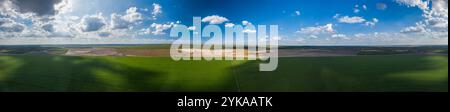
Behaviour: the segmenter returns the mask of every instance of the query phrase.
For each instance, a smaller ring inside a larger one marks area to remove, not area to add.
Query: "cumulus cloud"
[[[25,36],[33,35],[38,36],[43,34],[40,33],[52,32],[56,31],[53,24],[56,22],[53,22],[58,14],[70,12],[72,11],[72,1],[66,0],[0,0],[0,16],[5,20],[9,21],[8,24],[3,24],[1,27],[2,30],[0,32],[23,32],[22,36],[27,37]]]
[[[359,38],[365,37],[367,35],[362,33],[356,33],[358,34],[354,34],[353,36]]]
[[[137,8],[135,7],[129,7],[131,8],[127,9],[126,13],[127,14],[122,17],[125,21],[131,22],[135,22],[143,20],[143,15],[141,13],[137,12]]]
[[[84,32],[90,32],[97,31],[103,28],[106,24],[105,18],[103,17],[101,13],[94,15],[87,15],[82,18],[80,24],[80,30]]]
[[[234,27],[236,25],[232,23],[227,23],[226,22],[225,27]]]
[[[337,38],[347,40],[351,39],[349,38],[344,34],[334,34],[330,36],[333,38]]]
[[[243,32],[246,33],[256,33],[258,31],[251,29],[244,29]]]
[[[332,37],[336,38],[341,37],[348,37],[344,34],[333,34]]]
[[[208,16],[202,19],[202,22],[209,22],[209,24],[223,24],[221,23],[229,21],[227,18],[216,15],[211,15],[213,16]]]
[[[371,21],[369,20],[364,19],[363,17],[355,16],[351,17],[347,16],[340,16],[340,14],[335,14],[335,16],[333,16],[333,18],[338,20],[338,22],[343,23],[352,24],[363,23],[364,25],[372,27],[376,25],[379,21],[377,18],[373,18]]]
[[[56,15],[56,14],[70,12],[72,8],[72,2],[68,0],[0,0],[0,15],[7,17],[17,18],[28,19],[32,19],[39,20],[37,19],[46,20],[51,20],[50,18]]]
[[[425,31],[426,30],[422,27],[412,26],[411,27],[407,27],[401,30],[402,33],[420,33]]]
[[[0,18],[0,32],[21,32],[25,29],[25,25],[18,23],[10,19],[6,18]]]
[[[320,38],[318,36],[314,35],[309,35],[309,38],[315,39]]]
[[[69,6],[68,7],[69,3],[67,0],[4,0],[0,1],[3,5],[4,6],[8,8],[12,8],[15,11],[17,11],[21,13],[31,13],[35,14],[39,16],[51,16],[56,14],[62,10],[67,10]]]
[[[429,2],[421,0],[394,0],[397,2],[401,4],[405,5],[409,7],[419,7],[421,9],[428,9]]]
[[[243,22],[242,20],[242,25],[248,26],[246,25],[252,25],[252,23],[248,21],[244,20]]]
[[[159,4],[154,3],[153,5],[152,3],[153,7],[152,13],[153,17],[152,15],[153,19],[156,19],[157,16],[161,14],[162,14],[162,6]]]
[[[354,9],[353,10],[354,13],[359,13],[360,12],[359,5],[355,5]]]
[[[408,27],[405,28],[400,31],[402,33],[422,33],[426,31],[426,25],[422,23],[416,23],[416,26],[412,26]]]
[[[399,33],[391,32],[393,33],[379,32],[374,32],[370,33],[359,33],[351,35],[340,34],[324,35],[319,36],[315,35],[311,35],[307,36],[302,35],[297,38],[288,39],[287,41],[283,41],[282,44],[288,44],[317,45],[405,45],[405,43],[412,45],[444,45],[448,44],[448,38],[444,38],[448,36],[448,33],[439,33],[431,35],[427,35],[408,33]]]
[[[426,15],[424,16],[428,19],[424,21],[433,28],[437,30],[446,31],[448,32],[448,0],[433,0],[432,5],[432,7],[430,11],[425,11]]]
[[[300,31],[297,31],[298,33],[313,34],[330,33],[335,33],[335,29],[334,31],[333,26],[331,23],[323,26],[310,27],[302,28],[301,27]]]
[[[352,17],[347,16],[343,16],[343,17],[338,18],[338,21],[341,23],[347,23],[352,24],[357,23],[361,23],[366,21],[364,18],[356,16]]]
[[[354,9],[353,13],[354,12],[355,13],[359,13],[361,11],[358,9]]]
[[[196,27],[195,26],[192,26],[188,27],[188,30],[192,30],[190,31],[196,30]]]
[[[336,14],[332,17],[335,19],[338,19],[340,16],[340,14]]]
[[[111,28],[114,29],[126,29],[131,27],[131,25],[136,24],[137,24],[143,20],[143,14],[137,12],[137,8],[135,7],[129,7],[131,8],[127,9],[125,16],[124,14],[123,16],[115,13],[111,14]]]
[[[242,31],[245,33],[255,33],[258,32],[254,29],[248,29],[247,27]],[[246,20],[244,20],[243,22],[242,20],[242,25],[246,26],[253,25],[252,23]]]
[[[401,4],[405,5],[409,7],[416,7],[422,10],[423,12],[423,16],[425,19],[416,23],[416,26],[413,26],[407,27],[401,30],[401,32],[406,33],[419,33],[417,32],[424,33],[430,35],[435,35],[433,34],[444,32],[444,33],[448,33],[448,0],[425,0],[427,1],[419,0],[394,0],[400,4]]]
[[[164,24],[160,24],[156,23],[151,24],[150,28],[144,29],[144,30],[146,34],[151,34],[149,33],[156,35],[167,34],[164,31],[169,29],[173,27],[175,25],[172,21],[171,23]]]
[[[379,21],[377,18],[373,18],[372,21],[368,21],[364,23],[366,24],[364,25],[372,27],[376,25]]]
[[[60,13],[65,13],[72,12],[73,10],[72,8],[73,4],[73,0],[62,0],[60,3],[56,4],[55,5],[55,10],[59,11],[57,12]]]
[[[111,28],[114,29],[125,29],[129,28],[130,22],[129,22],[124,19],[123,20],[123,16],[115,13],[111,14]]]

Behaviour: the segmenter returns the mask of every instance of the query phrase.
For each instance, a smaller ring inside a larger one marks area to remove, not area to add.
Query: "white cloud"
[[[305,41],[305,39],[303,38],[298,38],[294,40],[297,42],[302,43],[306,42]]]
[[[347,40],[351,39],[349,38],[344,34],[334,34],[330,37],[335,38],[337,38]]]
[[[353,13],[354,12],[355,13],[359,13],[361,11],[358,9],[354,9]]]
[[[188,27],[188,30],[192,30],[190,31],[196,30],[196,27],[195,26],[192,26]]]
[[[234,27],[236,25],[232,23],[227,23],[226,22],[225,27]]]
[[[420,33],[425,31],[426,30],[422,27],[412,26],[411,27],[407,27],[400,31],[403,33]]]
[[[302,15],[301,14],[301,12],[299,11],[295,11],[295,15],[298,16]]]
[[[332,17],[335,19],[338,19],[340,16],[340,14],[336,14]]]
[[[371,33],[359,33],[352,35],[337,34],[329,35],[312,35],[306,36],[302,35],[296,38],[290,38],[279,44],[289,44],[296,45],[300,44],[305,45],[406,45],[404,44],[413,45],[448,45],[448,33],[437,33],[432,35],[421,33],[396,33],[376,32]],[[332,38],[326,38],[330,36]]]
[[[95,15],[87,15],[82,18],[80,24],[79,23],[81,31],[86,32],[90,32],[97,31],[103,28],[106,24],[105,18],[103,17],[101,13],[99,13]]]
[[[401,4],[407,5],[409,7],[419,7],[419,8],[424,10],[428,9],[429,2],[421,0],[393,0]]]
[[[361,23],[366,21],[364,18],[356,16],[353,17],[346,16],[338,18],[338,21],[342,23],[347,23],[352,24],[357,23]]]
[[[361,38],[366,36],[367,35],[362,33],[361,33],[354,34],[354,38],[355,37]]]
[[[161,14],[162,14],[162,6],[159,4],[154,3],[153,6],[152,14],[153,16],[152,15],[153,19],[156,19],[156,17]]]
[[[315,39],[320,38],[318,36],[314,35],[309,35],[309,37]]]
[[[354,13],[359,13],[360,12],[359,5],[355,5],[354,9],[353,10]]]
[[[268,40],[272,40],[281,41],[285,39],[281,36],[276,36],[272,37],[268,36],[266,36],[262,38],[258,38],[258,41],[261,42],[267,42]]]
[[[447,31],[448,33],[448,0],[433,0],[432,2],[432,6],[431,11],[424,11],[425,13],[425,15],[424,15],[427,19],[425,21],[429,26],[435,30],[443,31]]]
[[[132,23],[135,22],[143,20],[143,15],[141,13],[137,12],[137,8],[135,7],[130,7],[128,10],[127,8],[126,15],[125,14],[122,18],[127,21]]]
[[[366,24],[364,25],[372,27],[376,25],[379,21],[377,18],[373,18],[372,21],[368,21],[364,23]]]
[[[139,35],[145,35],[152,34],[152,32],[151,28],[145,28],[140,30],[136,33]]]
[[[73,11],[73,0],[63,0],[59,3],[54,5],[55,9],[56,10],[60,13],[68,13]]]
[[[330,33],[335,33],[335,29],[334,31],[333,26],[331,23],[323,26],[310,27],[302,28],[301,27],[300,31],[297,31],[298,33],[313,34]]]
[[[242,25],[247,26],[247,25],[251,25],[253,24],[248,21],[244,20],[243,22],[242,20]]]
[[[229,21],[227,18],[216,15],[211,15],[213,16],[208,16],[202,19],[202,22],[209,22],[209,24],[223,24],[221,23]]]
[[[248,29],[244,29],[243,32],[246,33],[256,33],[257,31],[256,30]]]
[[[448,0],[429,0],[425,1],[419,0],[394,0],[397,2],[401,4],[405,5],[409,7],[416,7],[422,10],[423,12],[423,16],[425,19],[416,23],[416,26],[413,26],[407,27],[401,30],[401,32],[406,33],[424,33],[430,35],[434,35],[444,33],[448,33]]]
[[[115,13],[114,13],[112,14],[111,15],[111,28],[114,29],[125,29],[129,28],[130,23],[121,17],[124,17]]]
[[[10,33],[14,32],[33,33],[37,34],[32,34],[38,36],[42,34],[40,33],[52,32],[54,31],[53,24],[55,19],[59,14],[63,13],[72,12],[72,1],[66,0],[37,0],[39,1],[33,0],[0,0],[0,15],[3,19],[2,21],[8,20],[9,22],[7,24],[3,24],[0,29],[4,32]],[[20,34],[23,35],[31,35],[31,34]],[[36,29],[38,31],[32,31]],[[39,32],[44,31],[46,32]]]
[[[426,32],[426,25],[422,23],[417,23],[416,26],[407,27],[401,30],[400,32],[403,33],[421,33]]]
[[[125,16],[124,14],[123,16],[115,13],[111,14],[111,28],[114,29],[126,29],[131,27],[131,25],[136,24],[137,24],[143,20],[143,15],[141,13],[137,12],[137,8],[135,7],[129,7],[131,8],[127,9]]]
[[[150,32],[153,34],[156,35],[166,34],[165,33],[164,31],[169,29],[173,27],[174,25],[173,21],[172,23],[162,24],[153,23],[150,27],[154,30]]]
[[[335,38],[341,38],[348,37],[344,34],[333,34],[332,37]]]

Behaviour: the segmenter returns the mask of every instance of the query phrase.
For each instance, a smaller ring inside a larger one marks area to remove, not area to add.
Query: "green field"
[[[0,91],[102,91],[112,92],[145,91],[228,91],[241,91],[245,92],[252,91],[259,92],[263,91],[280,92],[288,91],[290,92],[305,91],[309,92],[336,91],[438,91],[448,92],[448,56],[366,56],[344,57],[321,57],[309,58],[305,57],[287,58],[281,58],[279,63],[278,70],[273,72],[259,72],[258,62],[252,61],[183,61],[177,62],[165,57],[78,57],[56,56],[0,56]]]

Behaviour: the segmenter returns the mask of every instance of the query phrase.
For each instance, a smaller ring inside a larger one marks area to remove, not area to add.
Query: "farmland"
[[[331,92],[364,91],[382,92],[387,91],[425,91],[448,92],[448,58],[447,54],[431,55],[420,55],[416,54],[402,55],[357,55],[358,51],[351,50],[356,55],[328,56],[296,56],[280,57],[278,69],[272,72],[258,72],[258,66],[259,62],[255,61],[172,61],[169,57],[161,56],[67,56],[60,53],[43,55],[26,54],[14,55],[0,55],[0,91],[35,91],[110,92],[167,92],[191,91],[210,92],[214,91],[237,92]],[[120,49],[146,49],[147,47],[131,46],[133,47],[120,47]],[[67,51],[65,47],[54,51]],[[158,47],[150,46],[156,49],[166,49],[163,47]],[[3,51],[10,52],[15,49],[8,49]],[[446,48],[437,50],[447,52]],[[313,48],[322,50],[328,48]],[[100,47],[108,49],[113,47]],[[301,49],[299,48],[286,48],[290,49]],[[436,49],[428,50],[434,52]]]

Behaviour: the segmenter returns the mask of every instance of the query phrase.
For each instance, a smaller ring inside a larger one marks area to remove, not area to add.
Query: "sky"
[[[235,25],[279,25],[279,44],[284,45],[448,45],[448,0],[0,0],[0,45],[23,44],[149,44],[170,43],[177,39],[168,35],[172,27],[176,25],[192,26],[193,17],[202,17],[202,25],[214,24],[223,27]]]

